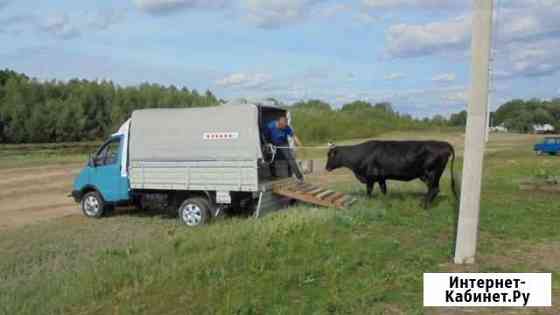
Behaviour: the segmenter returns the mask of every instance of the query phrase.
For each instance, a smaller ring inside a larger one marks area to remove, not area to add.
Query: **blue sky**
[[[391,101],[399,111],[418,116],[444,115],[464,109],[468,94],[470,58],[471,1],[415,0],[355,0],[341,1],[319,0],[154,0],[85,1],[53,0],[48,1],[0,0],[0,67],[13,69],[41,79],[67,80],[71,78],[110,79],[121,85],[132,85],[147,81],[212,91],[223,99],[275,97],[287,103],[315,97],[339,105],[352,100]],[[499,0],[496,17],[493,107],[511,98],[560,98],[560,0]]]

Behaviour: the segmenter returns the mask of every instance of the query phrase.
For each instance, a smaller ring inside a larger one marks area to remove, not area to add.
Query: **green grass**
[[[429,212],[420,208],[420,198],[425,189],[420,182],[389,184],[389,195],[366,199],[363,186],[347,175],[335,175],[338,180],[331,187],[356,195],[360,201],[349,210],[321,209],[301,206],[273,214],[261,219],[221,219],[206,227],[191,230],[179,225],[173,217],[127,213],[100,220],[71,217],[0,233],[0,313],[11,314],[108,314],[377,314],[388,313],[422,314],[422,272],[448,272],[454,248],[456,214],[450,196],[448,173],[442,181],[442,196]],[[479,259],[475,269],[484,272],[553,272],[554,290],[560,290],[560,264],[545,264],[526,253],[539,246],[560,243],[560,197],[550,194],[523,192],[518,190],[518,181],[532,174],[539,165],[560,166],[560,157],[535,157],[527,145],[531,140],[521,139],[503,147],[504,139],[490,143],[490,148],[504,147],[499,151],[490,151],[486,159],[480,227]]]
[[[0,144],[0,169],[20,167],[24,167],[39,166],[49,164],[54,164],[78,162],[82,162],[87,160],[89,154],[97,149],[101,143],[99,142],[80,142],[78,143],[39,144],[26,144],[22,145],[4,144]]]

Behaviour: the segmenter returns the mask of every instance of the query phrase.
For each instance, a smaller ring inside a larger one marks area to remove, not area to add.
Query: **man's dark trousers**
[[[298,166],[291,149],[288,148],[289,145],[287,143],[283,145],[282,146],[281,144],[279,148],[277,148],[276,155],[276,160],[286,160],[290,169],[295,175],[297,179],[302,180],[303,180],[303,176]],[[272,163],[271,166],[271,171],[273,176],[276,176],[275,171],[274,163]]]

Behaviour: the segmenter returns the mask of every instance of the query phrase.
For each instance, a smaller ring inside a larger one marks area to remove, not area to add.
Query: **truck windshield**
[[[120,140],[120,136],[112,139],[106,143],[99,149],[98,153],[95,158],[95,164],[99,166],[104,165],[109,165],[117,163],[118,158],[119,154]]]

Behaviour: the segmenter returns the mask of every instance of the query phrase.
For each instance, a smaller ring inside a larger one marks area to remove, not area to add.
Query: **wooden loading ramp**
[[[321,187],[315,184],[282,183],[272,185],[272,193],[307,203],[319,206],[330,207],[342,209],[348,207],[356,201],[356,199],[346,194],[340,192],[336,192],[326,188]]]

